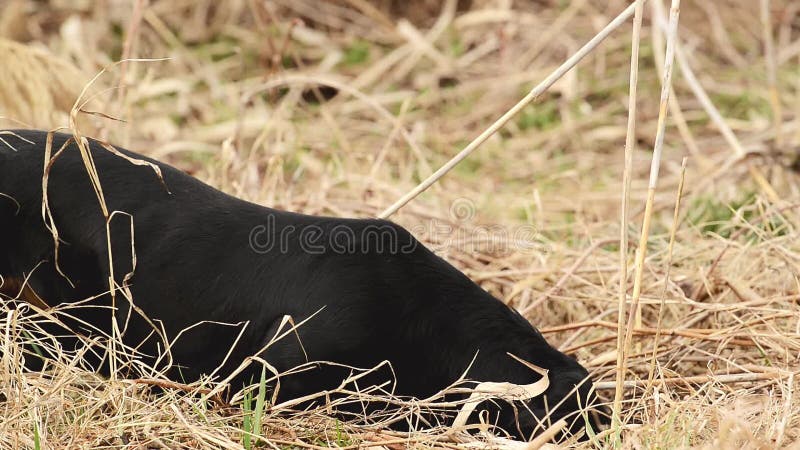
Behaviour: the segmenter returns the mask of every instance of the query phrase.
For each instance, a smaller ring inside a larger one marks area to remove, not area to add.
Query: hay
[[[0,67],[0,117],[14,120],[30,128],[49,129],[67,125],[69,113],[83,86],[89,80],[76,67],[43,49],[0,38],[0,53],[2,60]]]
[[[99,133],[112,141],[176,164],[226,192],[267,205],[314,214],[375,217],[453,157],[631,3],[623,1],[517,1],[427,2],[405,21],[405,2],[278,0],[269,2],[176,0],[144,3],[138,24],[131,4],[72,10],[55,0],[33,12],[32,2],[21,1],[33,37],[53,49],[68,48],[58,28],[78,20],[87,38],[82,62],[97,72],[119,57],[172,59],[112,67],[98,84],[125,89],[99,92],[91,109],[126,121],[102,120]],[[792,1],[711,2],[683,0],[658,187],[654,193],[646,258],[639,262],[641,322],[634,321],[624,377],[620,437],[609,431],[588,444],[561,442],[565,448],[796,448],[800,439],[800,401],[797,394],[800,345],[800,248],[797,228],[800,193],[796,150],[800,144],[798,9]],[[621,274],[618,242],[630,73],[631,29],[625,25],[447,175],[391,216],[501,299],[526,314],[557,346],[573,354],[597,374],[602,395],[612,400],[617,357],[617,308]],[[44,447],[242,448],[244,429],[243,393],[229,407],[199,400],[218,386],[211,382],[167,388],[158,396],[150,388],[163,381],[155,373],[148,381],[100,380],[65,353],[46,375],[23,372],[13,358],[32,321],[6,307],[3,336],[1,446],[34,446],[34,435]],[[399,434],[384,427],[365,429],[331,420],[324,407],[313,411],[265,410],[260,444],[306,448],[364,446],[473,448],[487,444],[483,436],[453,438],[445,428]],[[637,243],[648,186],[649,163],[656,136],[664,56],[664,32],[654,32],[657,0],[648,0],[641,32],[636,121],[633,136],[628,239]],[[39,75],[17,74],[0,84],[0,100],[29,98],[34,92],[70,92],[71,101],[32,99],[51,106],[33,113],[29,99],[7,116],[47,128],[66,122],[56,109],[69,110],[84,81],[67,82],[47,59],[34,59]],[[689,155],[677,224],[673,218],[683,158]],[[419,405],[407,404],[408,419]]]

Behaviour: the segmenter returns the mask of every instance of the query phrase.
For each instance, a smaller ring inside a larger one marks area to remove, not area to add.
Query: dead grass
[[[629,5],[626,1],[452,1],[407,12],[403,2],[281,0],[40,2],[13,0],[0,14],[0,34],[47,49],[88,75],[107,67],[84,110],[121,119],[81,113],[80,131],[168,161],[229,193],[270,206],[316,214],[374,217],[436,171]],[[800,141],[800,8],[792,1],[682,1],[676,59],[658,183],[654,193],[646,257],[637,265],[630,251],[626,279],[641,269],[641,321],[635,321],[626,365],[621,434],[608,433],[582,447],[796,449],[800,444],[800,401],[797,394],[800,347],[800,279],[798,151]],[[617,304],[620,282],[620,194],[623,190],[632,29],[630,20],[453,170],[392,217],[504,301],[522,311],[557,345],[573,353],[598,375],[603,396],[612,400],[617,357]],[[0,446],[7,448],[241,448],[243,441],[242,396],[226,407],[202,396],[214,384],[169,387],[155,395],[149,382],[100,380],[66,353],[47,375],[22,372],[14,356],[32,323],[9,303],[3,306]],[[445,429],[405,434],[351,426],[326,418],[324,409],[297,414],[272,405],[264,412],[260,448],[486,446],[477,438],[448,435]],[[664,32],[654,33],[657,1],[650,0],[644,9],[627,237],[638,243],[648,189],[647,176],[656,136],[664,55]],[[61,64],[43,58],[29,63],[10,52],[1,52],[2,66],[26,69],[10,83],[0,82],[0,115],[41,129],[68,125],[68,111],[82,86],[65,78]],[[683,157],[689,156],[681,209],[672,223]],[[111,65],[122,57],[171,59]]]

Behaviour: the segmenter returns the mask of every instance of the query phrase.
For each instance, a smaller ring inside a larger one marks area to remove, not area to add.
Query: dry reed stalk
[[[784,145],[784,139],[781,125],[783,120],[782,104],[781,104],[777,78],[777,67],[771,15],[771,0],[760,0],[760,18],[762,29],[762,36],[764,48],[764,52],[765,66],[768,84],[769,101],[772,111],[772,116],[775,138],[775,145],[778,150],[782,150]]]
[[[621,354],[618,359],[617,376],[617,385],[622,384],[626,371],[626,355],[630,350],[635,321],[641,315],[639,302],[642,288],[642,283],[653,205],[661,161],[661,156],[665,132],[669,94],[671,90],[672,67],[678,35],[678,23],[680,7],[680,0],[672,0],[666,50],[664,77],[662,81],[662,86],[657,128],[652,160],[646,205],[638,248],[636,257],[634,283],[630,309],[623,344],[618,350]],[[614,411],[617,416],[616,427],[620,427],[619,415],[621,410],[621,391],[615,392]]]
[[[735,374],[705,375],[665,378],[650,380],[626,380],[622,389],[643,388],[650,386],[664,386],[668,385],[718,383],[722,384],[741,383],[768,380],[777,380],[791,375],[783,375],[779,373],[772,372],[768,373],[745,373]],[[603,390],[617,389],[616,383],[608,382],[597,382],[594,389]]]
[[[562,419],[553,424],[548,429],[532,440],[522,448],[525,450],[539,450],[551,441],[561,430],[567,426],[566,420]]]
[[[366,0],[345,0],[349,3],[361,11],[367,16],[373,19],[388,31],[393,32],[395,29],[395,25],[390,18],[389,18],[381,11]]]
[[[679,99],[676,95],[671,95],[669,100],[670,112],[680,133],[682,138],[695,162],[699,164],[705,170],[712,170],[712,163],[708,156],[701,151],[682,111]],[[663,79],[664,71],[664,39],[661,27],[655,26],[651,28],[651,39],[653,50],[653,58],[655,63],[656,71],[659,77]],[[653,4],[652,8],[658,7]]]
[[[625,314],[627,303],[628,279],[628,231],[630,194],[635,138],[639,53],[644,2],[643,0],[636,0],[632,36],[630,70],[629,79],[629,93],[628,114],[624,158],[623,183],[621,202],[619,263],[620,267],[618,302],[617,348],[622,349],[624,345],[624,335],[622,331],[625,324]],[[612,414],[612,425],[618,428],[621,424],[621,413],[622,389],[619,389],[614,398]],[[620,388],[625,376],[622,351],[618,351],[616,381]]]
[[[645,327],[633,327],[633,333],[639,335],[650,335],[677,336],[700,340],[720,342],[724,340],[736,345],[751,346],[755,345],[750,337],[743,335],[728,335],[732,330],[703,329],[695,328],[669,329]],[[544,329],[543,333],[561,332],[590,327],[600,327],[612,330],[615,330],[617,326],[614,322],[606,321],[596,320],[594,321],[582,322]],[[614,336],[601,338],[600,341],[612,340]],[[722,332],[721,336],[714,335]]]
[[[652,382],[655,375],[655,367],[657,363],[657,349],[659,349],[663,317],[663,313],[666,301],[667,292],[670,276],[676,233],[679,226],[679,215],[685,179],[687,160],[685,156],[681,163],[681,169],[679,182],[676,197],[672,223],[667,251],[667,256],[664,265],[664,286],[661,293],[657,317],[656,333],[653,344],[653,354],[651,362],[650,370],[648,374],[648,380]]]
[[[121,110],[128,110],[129,106],[127,103],[128,97],[128,72],[130,60],[134,58],[135,47],[138,42],[139,34],[139,30],[141,26],[143,11],[149,6],[149,0],[135,0],[133,4],[133,9],[131,19],[128,24],[122,49],[121,62],[119,66],[119,78],[117,94],[118,108]],[[124,138],[120,145],[126,147],[130,146],[130,134],[128,129]],[[126,118],[131,114],[125,114]],[[106,139],[105,133],[102,138]]]

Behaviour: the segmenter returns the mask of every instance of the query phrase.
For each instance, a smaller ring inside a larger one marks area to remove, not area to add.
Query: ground
[[[671,5],[645,4],[631,151],[630,218],[624,226],[630,245],[624,271],[619,252],[634,20],[630,19],[437,183],[391,216],[489,291],[524,314],[553,342],[596,373],[600,395],[612,402],[617,372],[617,323],[621,273],[625,273],[627,300],[640,299],[625,370],[621,425],[585,443],[561,442],[567,448],[799,448],[800,420],[797,373],[800,350],[800,211],[800,9],[793,1],[681,1],[677,56],[652,210],[644,211],[658,126],[666,34],[654,25]],[[432,1],[294,0],[59,1],[7,0],[0,15],[0,112],[4,126],[69,127],[173,164],[226,192],[262,204],[306,213],[373,218],[452,158],[628,6],[623,0]],[[4,306],[0,445],[5,448],[183,448],[452,447],[478,446],[481,438],[358,428],[326,418],[323,409],[295,415],[273,406],[257,390],[237,396],[224,408],[183,386],[169,386],[154,394],[151,382],[101,379],[65,360],[46,376],[23,372],[11,355],[26,325]],[[649,222],[642,262],[635,259],[645,217]]]

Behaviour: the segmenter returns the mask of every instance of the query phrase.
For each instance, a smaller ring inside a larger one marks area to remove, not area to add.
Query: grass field
[[[683,0],[677,32],[669,33],[670,2],[646,1],[641,36],[633,32],[633,16],[436,183],[390,216],[492,293],[520,311],[558,347],[574,355],[598,377],[597,392],[612,405],[618,382],[622,383],[621,424],[582,444],[570,439],[557,444],[566,448],[741,449],[800,448],[800,143],[800,4],[789,0]],[[262,204],[288,210],[346,217],[375,217],[439,169],[581,48],[631,3],[621,0],[474,0],[470,1],[390,0],[130,0],[0,0],[0,91],[2,126],[69,127],[176,165],[223,191]],[[13,356],[28,324],[4,304],[2,314],[0,392],[0,447],[5,448],[427,448],[536,447],[439,430],[405,433],[353,426],[325,416],[325,408],[297,413],[269,402],[257,389],[235,395],[230,405],[220,406],[198,395],[214,385],[169,386],[156,395],[150,382],[100,378],[73,360],[58,361],[47,375],[24,372]],[[621,285],[626,295],[624,326],[631,342],[620,357],[617,334]],[[631,53],[639,51],[634,122],[630,122]],[[663,74],[672,74],[672,95],[661,106]],[[626,192],[628,220],[620,220]],[[654,156],[659,175],[650,178]]]

